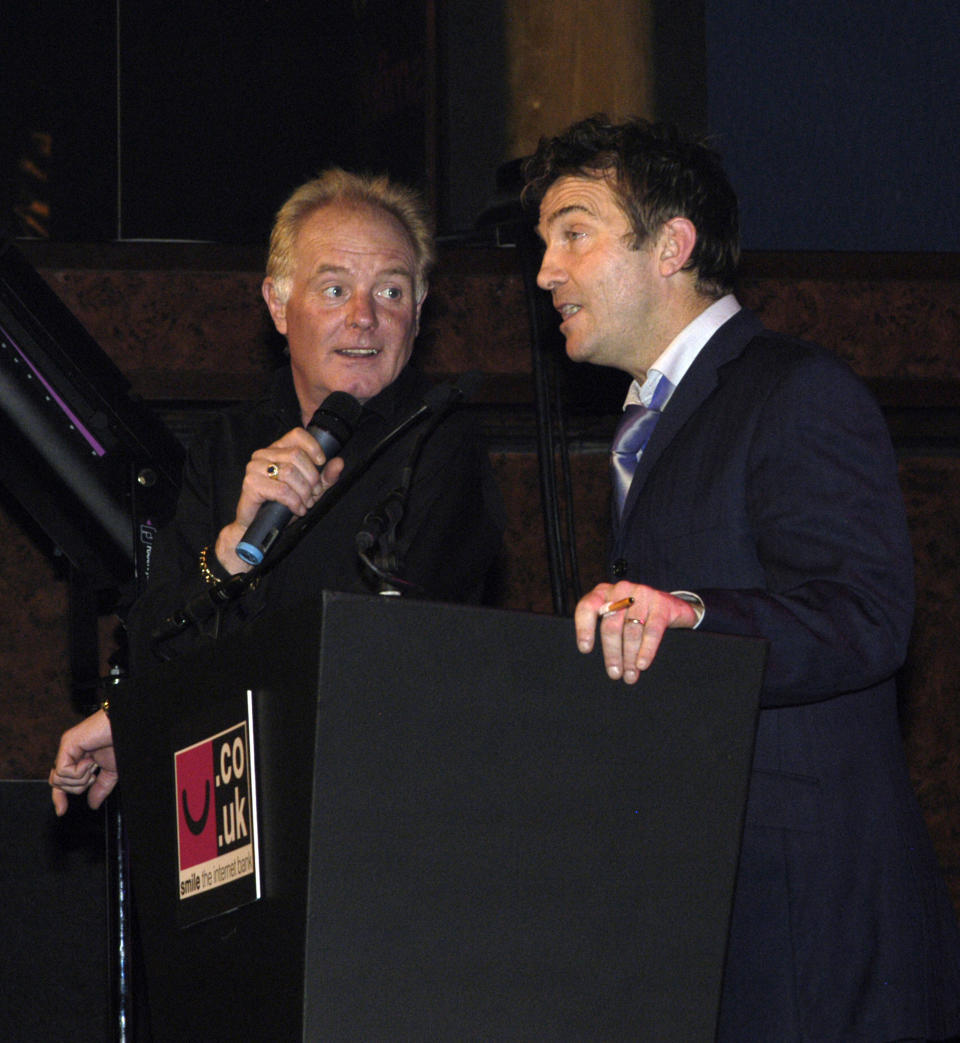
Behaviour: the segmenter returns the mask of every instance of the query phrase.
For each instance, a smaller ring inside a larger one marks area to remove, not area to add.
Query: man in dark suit
[[[599,632],[607,675],[631,685],[650,664],[667,627],[687,627],[766,638],[769,648],[725,972],[718,1038],[725,1041],[881,1041],[943,1038],[960,1031],[960,941],[954,916],[908,779],[897,722],[893,675],[904,661],[913,610],[912,557],[888,432],[873,399],[845,365],[823,349],[767,331],[731,294],[739,250],[737,201],[715,153],[663,127],[636,120],[615,126],[598,116],[542,143],[527,168],[527,198],[540,206],[538,230],[546,246],[538,283],[553,296],[570,359],[618,368],[633,378],[613,452],[615,497],[607,581],[582,598],[574,614],[578,646],[589,653]]]

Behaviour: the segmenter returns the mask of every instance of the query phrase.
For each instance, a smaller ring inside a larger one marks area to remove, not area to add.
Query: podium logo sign
[[[178,894],[182,925],[213,916],[260,897],[256,833],[255,781],[249,721],[241,722],[175,753],[175,770],[179,875]]]

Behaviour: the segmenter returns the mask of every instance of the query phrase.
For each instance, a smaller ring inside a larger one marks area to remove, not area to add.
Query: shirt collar
[[[631,382],[624,405],[639,404],[649,406],[655,389],[661,377],[666,377],[672,384],[673,392],[699,353],[717,330],[742,308],[733,294],[727,294],[712,304],[702,312],[677,335],[650,368],[642,386],[635,380]],[[669,395],[660,408],[666,408]]]

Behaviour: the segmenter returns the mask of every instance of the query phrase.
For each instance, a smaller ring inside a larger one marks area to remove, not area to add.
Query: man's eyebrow
[[[313,278],[329,275],[352,275],[352,269],[348,266],[329,263],[322,263],[314,270]],[[405,266],[399,265],[383,269],[377,272],[377,277],[401,276],[412,280],[413,276],[411,269]]]
[[[412,279],[412,270],[405,266],[394,266],[381,270],[378,274],[381,276],[401,276]]]
[[[561,207],[554,211],[543,221],[537,226],[537,234],[543,237],[540,231],[541,226],[548,228],[552,226],[557,221],[571,213],[583,213],[589,216],[595,216],[593,212],[585,204],[577,203],[572,203]]]
[[[331,264],[333,263],[322,263],[315,268],[313,273],[313,277],[323,276],[330,274],[337,275],[348,274],[349,270],[346,266]]]
[[[567,215],[572,212],[580,212],[585,213],[590,216],[593,216],[593,212],[586,204],[578,203],[571,203],[556,210],[551,213],[547,220],[548,225],[560,218]]]

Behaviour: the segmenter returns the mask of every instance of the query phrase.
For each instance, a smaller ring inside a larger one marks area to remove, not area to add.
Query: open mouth
[[[366,358],[375,357],[380,354],[381,349],[373,348],[353,348],[351,349],[338,349],[336,354],[349,358]]]

